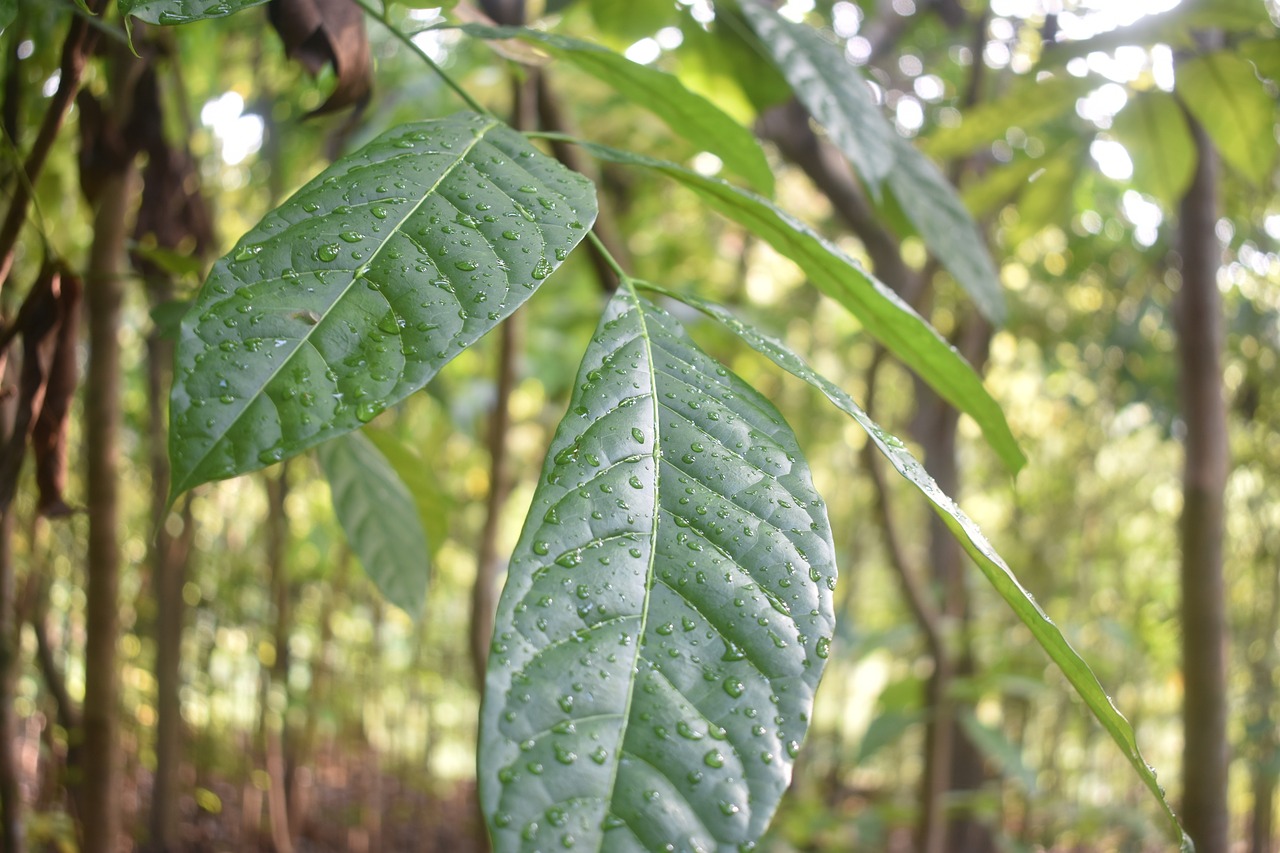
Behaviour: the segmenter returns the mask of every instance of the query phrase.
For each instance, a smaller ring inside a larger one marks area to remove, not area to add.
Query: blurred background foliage
[[[1243,838],[1280,772],[1275,733],[1280,554],[1280,206],[1276,170],[1277,10],[1271,2],[787,1],[782,13],[818,26],[868,72],[899,131],[940,159],[968,158],[963,194],[989,231],[1011,317],[992,337],[986,379],[1031,462],[1013,483],[969,422],[960,422],[961,501],[1114,695],[1170,793],[1179,790],[1178,522],[1181,459],[1173,328],[1172,220],[1191,154],[1134,115],[1167,109],[1175,59],[1192,28],[1222,27],[1264,96],[1219,117],[1239,153],[1224,151],[1219,284],[1227,312],[1226,375],[1233,468],[1227,490],[1233,829]],[[478,696],[468,655],[469,604],[490,473],[486,428],[496,393],[498,335],[464,352],[430,386],[365,431],[409,486],[430,541],[431,587],[419,613],[384,604],[349,551],[314,458],[198,490],[192,498],[181,663],[185,756],[180,777],[183,850],[271,849],[267,732],[281,733],[289,771],[292,841],[301,850],[469,850],[481,845],[472,797]],[[795,427],[829,507],[841,568],[840,627],[794,784],[761,851],[908,850],[918,816],[927,657],[886,558],[875,497],[859,458],[866,437],[803,384],[777,373],[718,329],[682,315],[702,345],[772,399]],[[325,99],[333,75],[307,78],[254,11],[163,31],[170,57],[160,80],[174,136],[188,140],[215,223],[217,254],[340,152],[399,122],[451,113],[458,104],[398,41],[370,21],[376,95],[355,127],[342,115],[301,120]],[[963,797],[1002,850],[1163,850],[1159,819],[1124,760],[1004,604],[971,572],[969,639],[976,668],[953,688],[969,702],[961,723],[979,749],[988,781]],[[602,184],[639,277],[720,301],[789,344],[860,400],[876,350],[854,320],[809,288],[793,264],[658,176],[603,166]],[[34,489],[23,487],[15,503],[14,553],[26,619],[14,702],[32,849],[73,849],[75,837],[64,764],[75,747],[59,718],[58,701],[77,702],[84,688],[83,513],[52,522],[36,518]],[[145,560],[155,531],[149,516],[147,338],[166,315],[130,285],[122,334],[126,371],[121,674],[126,828],[143,845],[155,762],[157,608]],[[785,84],[747,44],[731,7],[699,0],[574,0],[528,6],[537,23],[602,43],[670,71],[744,122],[788,96]],[[542,458],[605,296],[584,253],[576,253],[523,310],[507,441],[514,484],[496,535],[499,555],[514,545]],[[2,38],[11,138],[0,170],[8,187],[53,88],[70,3],[23,0]],[[581,136],[714,171],[719,164],[570,65],[543,69]],[[39,215],[18,246],[14,282],[35,277],[41,232],[63,258],[82,258],[91,237],[73,147],[56,147],[37,189]],[[416,41],[498,114],[509,111],[514,68],[479,42],[442,29]],[[867,254],[804,175],[770,148],[779,202],[864,261]],[[915,405],[908,373],[883,365],[875,414],[894,433],[906,435]],[[280,608],[269,581],[268,482],[288,478],[283,520],[287,608]],[[945,336],[970,312],[961,293],[940,278],[930,318]],[[426,0],[391,3],[390,18],[410,32],[440,20]],[[203,268],[179,258],[170,263],[176,302],[195,294]],[[903,531],[923,530],[926,508],[893,484]],[[908,235],[902,248],[909,265],[924,266],[924,245]],[[980,99],[963,102],[974,66],[986,69]],[[105,91],[102,68],[90,66],[87,88]],[[1050,87],[1035,85],[1045,68],[1066,68]],[[72,460],[80,456],[82,423],[72,421]],[[965,12],[966,27],[947,25],[949,6]],[[6,288],[4,314],[12,317],[19,288]],[[922,560],[924,537],[908,535],[907,547]],[[84,493],[73,463],[68,500]],[[183,528],[177,508],[163,524]]]

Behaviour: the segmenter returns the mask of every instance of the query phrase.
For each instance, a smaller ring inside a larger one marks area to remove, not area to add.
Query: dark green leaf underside
[[[118,7],[122,17],[132,16],[151,24],[166,25],[178,25],[207,19],[224,17],[256,6],[265,5],[269,0],[118,0]]]
[[[518,27],[489,27],[471,24],[460,27],[471,36],[488,39],[517,38],[539,46],[602,81],[631,102],[648,110],[660,118],[675,132],[691,143],[719,157],[728,171],[745,179],[753,189],[767,196],[773,193],[773,174],[754,135],[705,98],[688,90],[674,75],[632,61],[606,48],[574,38]]]
[[[520,306],[589,231],[596,213],[594,188],[496,120],[465,113],[443,119],[409,124],[387,132],[323,172],[250,231],[215,267],[181,328],[171,406],[170,454],[173,467],[173,495],[208,481],[250,472],[354,428],[423,386],[446,363]]]
[[[835,405],[855,420],[866,432],[877,448],[899,473],[922,493],[952,534],[1057,665],[1124,754],[1166,813],[1171,837],[1185,845],[1185,837],[1150,768],[1139,751],[1132,727],[1117,709],[1088,666],[1021,584],[975,523],[946,495],[900,441],[877,425],[847,393],[815,371],[784,344],[741,322],[724,308],[690,296],[652,288],[688,304],[722,323],[758,352],[783,369],[818,389]]]
[[[790,429],[768,401],[699,350],[669,315],[636,296],[627,281],[608,307],[584,358],[570,408],[552,443],[500,603],[482,713],[479,792],[497,851],[564,849],[620,853],[668,849],[733,851],[762,834],[788,783],[832,634],[833,551],[826,515]]]
[[[826,41],[812,28],[788,21],[753,0],[741,3],[742,12],[807,110],[826,129],[832,140],[851,162],[855,170],[874,196],[878,197],[882,184],[892,173],[896,160],[895,147],[896,133],[880,113],[860,72],[849,63],[838,48]]]
[[[957,409],[973,417],[994,450],[1013,473],[1026,463],[998,404],[989,395],[976,372],[937,332],[900,298],[832,244],[770,202],[718,179],[707,177],[677,165],[591,143],[578,142],[600,159],[659,170],[693,190],[715,209],[745,227],[799,265],[819,290],[841,304],[863,323],[865,329]]]
[[[429,556],[426,538],[413,497],[390,463],[364,433],[356,432],[340,436],[319,446],[317,456],[329,483],[334,512],[367,575],[387,600],[416,618],[422,609],[429,575]]]

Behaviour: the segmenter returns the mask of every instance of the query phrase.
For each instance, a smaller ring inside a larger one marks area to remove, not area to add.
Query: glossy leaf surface
[[[975,371],[933,328],[891,290],[874,278],[834,245],[767,200],[715,178],[704,176],[677,165],[591,143],[578,143],[599,158],[661,171],[694,191],[714,209],[742,225],[799,265],[818,289],[848,309],[870,333],[957,409],[972,416],[988,441],[1009,469],[1015,472],[1026,462],[997,403],[991,398]]]
[[[755,0],[744,0],[742,10],[800,100],[845,155],[873,196],[878,198],[886,185],[926,246],[971,297],[981,313],[997,326],[1005,320],[1006,310],[996,271],[981,233],[955,190],[932,161],[899,135],[872,101],[861,72],[847,60],[842,50],[819,36],[812,28],[785,20]]]
[[[513,27],[492,27],[470,24],[461,28],[471,36],[488,39],[520,39],[545,50],[605,83],[631,102],[657,115],[675,132],[694,145],[719,157],[728,171],[745,179],[753,189],[765,195],[772,195],[773,174],[754,135],[710,101],[690,91],[673,75],[635,62],[607,48],[582,40],[532,29]]]
[[[1151,769],[1140,753],[1131,724],[1120,714],[1090,668],[1026,590],[975,523],[940,488],[899,439],[882,429],[846,392],[815,371],[784,344],[743,323],[724,308],[697,298],[654,288],[680,300],[724,324],[750,346],[788,372],[813,386],[862,427],[880,452],[900,474],[921,492],[958,542],[1057,665],[1124,754],[1165,812],[1171,837],[1185,848],[1188,843]]]
[[[860,72],[846,60],[839,48],[823,39],[814,28],[788,21],[753,0],[741,3],[743,14],[791,86],[796,96],[849,160],[874,197],[879,197],[882,184],[892,172],[897,159],[895,149],[896,133],[880,113]]]
[[[365,572],[386,599],[416,618],[424,603],[429,573],[429,557],[426,537],[413,496],[387,459],[362,432],[341,435],[317,448],[317,456],[329,483],[334,512]]]
[[[696,347],[671,316],[635,295],[626,281],[611,302],[584,357],[569,411],[554,437],[503,592],[489,664],[480,742],[480,798],[498,851],[566,849],[615,853],[669,849],[735,852],[762,834],[788,782],[832,636],[833,549],[826,514],[790,428],[768,401]]]
[[[166,25],[178,25],[207,19],[224,17],[252,7],[265,5],[269,0],[118,0],[118,7],[122,17],[132,16],[151,24]]]
[[[444,119],[408,124],[388,132],[328,168],[257,225],[217,264],[181,327],[171,408],[170,450],[174,496],[200,483],[252,471],[357,427],[422,386],[446,363],[521,305],[588,232],[596,215],[594,188],[495,119],[464,113]]]

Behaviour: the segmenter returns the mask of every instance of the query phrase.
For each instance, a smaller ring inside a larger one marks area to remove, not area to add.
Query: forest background
[[[900,183],[879,194],[844,142],[866,126],[814,104],[748,7],[697,0],[355,4],[348,2],[186,3],[212,20],[125,24],[114,3],[0,2],[6,219],[0,233],[6,354],[0,567],[0,773],[4,850],[470,850],[486,845],[475,785],[480,691],[498,590],[601,310],[619,283],[614,258],[633,276],[716,302],[796,351],[901,438],[981,528],[1112,696],[1200,850],[1275,851],[1277,637],[1280,633],[1279,243],[1277,6],[1269,0],[1130,4],[1004,0],[789,1],[775,6],[861,75],[893,136],[939,165],[977,224],[949,219],[951,191]],[[577,136],[752,185],[909,301],[980,372],[1028,463],[1011,477],[1009,454],[908,370],[757,228],[719,217],[659,170],[630,168],[553,139],[537,143],[597,185],[596,244],[582,244],[512,318],[455,357],[422,393],[370,417],[360,436],[169,501],[167,405],[178,327],[215,258],[325,167],[400,123],[448,116],[465,107],[431,63],[514,128]],[[892,479],[860,426],[716,324],[664,302],[709,353],[775,404],[793,428],[828,510],[840,573],[829,656],[790,788],[758,850],[1154,850],[1170,848],[1170,824],[1131,761],[907,482]],[[592,64],[590,50],[508,33],[433,27],[443,22],[522,24],[587,40],[676,78],[760,138],[768,177],[691,132],[697,116],[671,116]],[[161,1],[120,3],[145,20]]]

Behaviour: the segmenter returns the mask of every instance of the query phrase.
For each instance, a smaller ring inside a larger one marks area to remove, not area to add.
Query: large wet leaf
[[[899,439],[879,427],[847,393],[811,368],[789,347],[744,323],[722,307],[688,295],[674,293],[643,283],[637,285],[676,298],[717,320],[740,337],[747,344],[786,371],[812,385],[863,428],[879,451],[904,478],[919,490],[955,538],[1060,669],[1133,766],[1139,777],[1158,801],[1168,820],[1169,835],[1187,851],[1189,843],[1163,794],[1152,768],[1146,763],[1138,747],[1132,727],[1115,706],[1093,672],[1022,585],[976,524],[945,494]]]
[[[553,440],[500,603],[482,713],[479,787],[497,851],[566,849],[589,851],[717,850],[736,853],[763,833],[789,780],[832,634],[833,551],[826,514],[790,428],[767,400],[697,348],[671,316],[637,296],[625,280],[586,352],[568,413]]]
[[[602,46],[565,36],[519,27],[491,27],[470,24],[460,27],[471,36],[487,39],[519,39],[535,45],[602,81],[633,103],[657,115],[675,132],[691,143],[719,157],[728,171],[745,179],[753,189],[765,195],[773,193],[773,174],[754,135],[710,101],[689,90],[673,75],[635,62]]]
[[[441,367],[520,306],[586,234],[596,215],[594,188],[495,119],[464,113],[444,119],[408,124],[388,132],[328,168],[257,225],[217,264],[181,327],[171,408],[170,449],[174,496],[201,483],[258,469],[369,421],[383,409],[422,387]]]
[[[123,19],[132,16],[151,24],[174,25],[227,16],[255,6],[265,5],[269,0],[118,0],[118,8]]]
[[[1010,470],[1016,472],[1025,462],[1000,408],[983,386],[980,377],[955,349],[894,292],[866,272],[837,247],[769,201],[716,178],[704,176],[679,165],[564,137],[603,159],[661,171],[694,191],[713,208],[740,224],[800,266],[816,288],[848,309],[877,340],[939,393],[951,405],[974,418],[991,446]]]
[[[416,618],[424,604],[429,572],[429,557],[426,537],[413,495],[387,459],[364,433],[356,432],[340,436],[318,447],[317,456],[329,483],[334,512],[365,572],[386,599]]]
[[[874,198],[887,186],[917,235],[972,299],[981,313],[997,326],[1005,320],[1006,309],[998,278],[983,236],[952,185],[933,162],[897,133],[872,101],[861,72],[848,61],[841,49],[819,36],[812,28],[785,20],[755,0],[743,0],[742,11],[800,100],[848,159]]]

